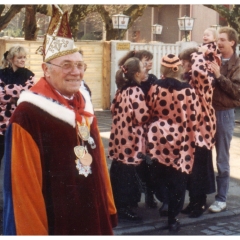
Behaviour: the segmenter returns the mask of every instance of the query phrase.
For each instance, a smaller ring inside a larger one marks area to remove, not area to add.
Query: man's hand
[[[210,65],[211,69],[217,79],[218,78],[221,76],[220,72],[220,68],[216,61],[214,61],[210,63]]]

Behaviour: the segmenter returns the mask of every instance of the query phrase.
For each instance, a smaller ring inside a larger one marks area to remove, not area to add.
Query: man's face
[[[80,70],[76,65],[71,69],[67,70],[59,67],[60,66],[63,66],[63,64],[70,63],[83,62],[83,58],[81,54],[79,52],[75,52],[75,53],[59,57],[54,59],[50,61],[51,65],[45,64],[43,64],[43,68],[45,75],[46,80],[50,83],[52,87],[53,87],[64,96],[70,97],[79,90],[84,73],[84,63],[82,68]],[[56,66],[54,65],[60,65]]]
[[[234,41],[230,41],[229,42],[227,33],[220,33],[218,39],[217,43],[219,51],[221,52],[223,56],[226,55],[230,55],[228,54],[232,55],[233,51],[232,47],[235,43]]]

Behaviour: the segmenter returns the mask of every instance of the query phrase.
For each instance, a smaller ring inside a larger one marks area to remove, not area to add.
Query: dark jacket
[[[217,80],[216,78],[216,83],[213,95],[213,107],[217,110],[225,110],[233,108],[240,106],[240,59],[235,53],[226,64],[221,66],[220,70],[221,74],[221,75]]]
[[[25,82],[34,76],[34,73],[28,69],[26,68],[19,68],[15,71],[14,72],[12,68],[5,68],[0,70],[0,78],[6,85],[11,84],[21,84],[21,85],[25,84]]]
[[[141,88],[145,95],[145,96],[147,95],[150,88],[153,83],[159,79],[153,74],[149,74],[148,77],[148,78],[146,81],[142,81],[141,84]]]

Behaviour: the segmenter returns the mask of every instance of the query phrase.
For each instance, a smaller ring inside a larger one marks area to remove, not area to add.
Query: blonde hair
[[[11,64],[9,60],[11,60],[16,56],[22,53],[22,54],[26,56],[27,52],[25,48],[23,46],[19,45],[14,45],[16,46],[12,46],[8,51],[6,55],[7,56],[4,56],[2,60],[2,64],[4,68],[11,66]]]
[[[209,31],[211,31],[216,42],[218,37],[218,31],[214,28],[210,27],[206,29],[205,28],[204,32],[208,30]]]
[[[180,79],[182,73],[183,67],[182,69],[182,65],[179,65],[177,71],[173,71],[173,69],[169,67],[167,67],[163,65],[161,65],[160,70],[161,74],[165,77],[167,78],[171,78]]]

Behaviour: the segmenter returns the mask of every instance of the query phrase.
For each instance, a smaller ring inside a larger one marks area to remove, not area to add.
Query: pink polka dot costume
[[[149,119],[149,111],[146,105],[144,94],[140,86],[134,85],[136,86],[130,86],[120,91],[118,90],[111,106],[112,118],[112,122],[110,138],[109,143],[109,159],[121,161],[126,164],[132,164],[136,165],[140,164],[142,160],[138,154],[139,152],[145,154],[146,149],[145,144],[145,128],[144,126]]]
[[[161,79],[151,86],[147,98],[147,105],[149,106],[151,119],[148,128],[147,139],[148,145],[148,153],[152,159],[156,160],[160,163],[174,168],[188,174],[191,173],[194,160],[195,146],[196,134],[198,130],[198,122],[200,118],[200,105],[195,91],[188,82],[182,82],[173,78],[164,78],[166,79]]]
[[[201,119],[199,125],[199,133],[197,138],[197,142],[196,144],[200,147],[207,147],[208,149],[212,149],[215,143],[215,139],[214,138],[216,130],[216,122],[215,111],[212,105],[212,100],[214,88],[214,75],[211,71],[209,66],[210,62],[216,60],[219,65],[221,61],[219,55],[217,53],[216,44],[212,42],[213,43],[203,44],[208,47],[207,51],[203,54],[202,52],[196,52],[192,54],[192,74],[191,72],[192,77],[190,83],[194,88],[199,98],[200,103],[201,107]]]

